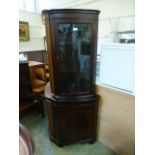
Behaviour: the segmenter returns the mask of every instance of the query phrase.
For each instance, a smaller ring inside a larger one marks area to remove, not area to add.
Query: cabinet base
[[[89,143],[91,144],[95,142],[96,138],[96,134],[97,114],[97,97],[95,94],[94,97],[92,97],[87,100],[85,100],[70,102],[65,101],[60,103],[60,102],[53,101],[53,99],[48,99],[48,112],[49,132],[49,136],[51,141],[55,143],[60,147],[62,147],[69,144],[76,143]]]
[[[52,138],[54,137],[48,136],[50,137],[50,141],[54,143],[59,147],[64,147],[64,145],[66,145],[78,143],[85,144],[86,143],[93,144],[96,140],[96,138],[95,138],[84,140],[72,142],[63,142],[57,139]]]

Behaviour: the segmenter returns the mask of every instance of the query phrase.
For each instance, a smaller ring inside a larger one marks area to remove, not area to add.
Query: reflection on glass
[[[62,89],[64,93],[71,93],[86,92],[90,91],[90,47],[91,29],[91,25],[89,24],[60,24],[58,25],[59,37],[60,58],[60,61],[61,59],[59,66],[59,71],[63,77],[63,79],[61,82]]]

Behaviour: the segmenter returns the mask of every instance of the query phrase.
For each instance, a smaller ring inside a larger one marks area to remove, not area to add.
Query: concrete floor
[[[21,119],[20,122],[21,123],[29,130],[34,140],[35,144],[35,151],[36,155],[117,155],[117,154],[104,145],[98,141],[97,141],[93,144],[76,144],[66,145],[62,148],[59,147],[53,143],[49,140],[48,131],[48,125],[47,118],[47,114],[45,114],[45,118],[42,118],[41,115],[35,112],[31,112],[33,113],[30,113]]]

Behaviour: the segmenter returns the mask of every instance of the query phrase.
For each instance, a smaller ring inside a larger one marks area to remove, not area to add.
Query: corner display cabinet
[[[96,62],[97,38],[98,20],[99,10],[66,9],[54,9],[52,10],[44,10],[42,13],[44,20],[46,28],[46,32],[48,55],[50,79],[50,83],[48,83],[45,90],[45,94],[48,105],[48,119],[49,133],[51,141],[55,142],[59,146],[64,146],[62,145],[78,142],[86,142],[93,143],[96,138],[97,114],[97,96],[95,93],[95,84]]]

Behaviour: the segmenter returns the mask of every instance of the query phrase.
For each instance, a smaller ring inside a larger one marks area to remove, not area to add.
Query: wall
[[[21,21],[25,21],[29,22],[30,39],[30,41],[20,41],[19,44],[19,51],[28,51],[43,50],[45,49],[44,44],[43,38],[45,35],[45,28],[43,24],[42,25],[41,15],[39,14],[24,12],[20,11],[19,14],[19,20]]]
[[[99,105],[98,111],[99,109],[98,118],[98,140],[116,152],[120,155],[134,155],[134,147],[135,149],[134,142],[134,134],[135,124],[134,126],[135,118],[134,120],[135,114],[135,100],[134,96],[120,92],[116,90],[112,90],[112,89],[97,85],[96,88],[97,94],[101,95],[100,96]]]
[[[55,5],[55,8],[73,8],[92,9],[96,9],[101,11],[100,15],[99,16],[99,25],[98,40],[99,44],[105,42],[115,42],[117,41],[116,34],[117,36],[116,32],[121,31],[127,31],[134,30],[135,28],[135,4],[134,0],[90,0],[81,1],[83,0],[71,1],[69,4],[68,2],[64,0],[63,3],[64,4]]]

